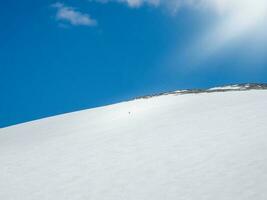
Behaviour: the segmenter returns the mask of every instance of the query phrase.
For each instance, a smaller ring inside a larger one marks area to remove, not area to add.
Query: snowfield
[[[0,129],[0,200],[7,200],[267,200],[267,90],[249,90],[247,91],[235,91],[179,95],[174,94],[145,99],[140,99],[104,107],[71,113]]]

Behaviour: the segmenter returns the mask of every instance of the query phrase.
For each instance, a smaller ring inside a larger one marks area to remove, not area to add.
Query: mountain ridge
[[[167,92],[158,93],[149,95],[146,95],[135,98],[133,99],[143,99],[155,97],[164,95],[181,94],[188,94],[209,93],[218,92],[237,91],[258,90],[267,90],[267,83],[244,83],[240,84],[229,84],[221,86],[218,86],[206,89],[186,89],[173,91]]]
[[[246,90],[248,91],[217,92],[182,95],[167,95],[156,98],[142,99],[115,104],[108,106],[51,117],[18,125],[0,130],[0,199],[7,200],[48,200],[86,200],[90,199],[99,200],[178,200],[194,200],[198,199],[211,200],[267,200],[267,161],[266,157],[267,147],[267,90]],[[218,87],[210,90],[226,90]]]
[[[118,104],[125,102],[128,102],[141,99],[149,99],[155,97],[170,95],[178,95],[193,94],[210,93],[221,92],[238,91],[259,90],[267,90],[267,83],[243,83],[241,84],[229,84],[206,89],[188,89],[178,90],[167,92],[157,93],[149,95],[145,95],[137,97],[127,100],[115,103],[97,107],[88,108],[80,110],[73,111],[45,117],[31,120],[15,124],[2,127],[0,127],[0,130],[3,129],[19,125],[21,125],[32,122],[37,121],[48,118],[55,117],[63,115],[68,115],[68,114],[80,112],[90,110]]]

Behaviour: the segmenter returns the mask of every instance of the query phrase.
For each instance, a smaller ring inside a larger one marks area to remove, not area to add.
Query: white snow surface
[[[242,89],[246,89],[246,87],[238,85],[229,85],[229,86],[215,87],[208,89],[209,91],[220,90],[235,90]]]
[[[252,90],[250,91],[238,91],[180,95],[169,95],[131,101],[104,107],[71,113],[35,121],[6,128],[0,130],[0,200],[7,200],[267,200],[267,90]]]

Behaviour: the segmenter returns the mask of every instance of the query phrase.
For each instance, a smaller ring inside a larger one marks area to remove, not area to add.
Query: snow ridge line
[[[223,86],[206,89],[188,89],[175,91],[159,93],[150,95],[141,96],[133,99],[134,100],[143,99],[147,99],[160,96],[171,95],[179,95],[190,94],[209,93],[219,92],[238,91],[259,90],[267,90],[267,84],[263,83],[264,84],[252,83],[246,83],[242,84],[226,85]]]

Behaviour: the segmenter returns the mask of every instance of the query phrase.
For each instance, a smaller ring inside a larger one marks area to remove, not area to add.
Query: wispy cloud
[[[201,34],[196,35],[197,38],[193,38],[191,44],[187,44],[186,51],[178,49],[174,57],[179,57],[178,60],[187,60],[190,56],[191,67],[196,66],[200,63],[230,47],[241,44],[244,45],[249,43],[248,49],[252,49],[253,45],[254,54],[250,56],[258,56],[262,50],[262,43],[267,43],[266,37],[267,33],[267,29],[264,29],[267,16],[267,0],[183,0],[173,0],[174,3],[177,3],[176,11],[185,7],[191,8],[192,12],[200,10],[201,11],[205,11],[205,13],[213,18],[212,23],[206,23],[205,27],[206,31]],[[172,62],[176,62],[177,58],[174,58]]]
[[[114,2],[118,3],[122,3],[126,4],[130,7],[133,8],[137,8],[142,7],[140,6],[147,4],[145,5],[158,6],[160,5],[161,0],[91,0],[89,1],[94,1],[104,3]]]
[[[214,13],[217,17],[217,21],[212,25],[208,27],[207,34],[200,36],[197,43],[193,45],[192,49],[201,49],[201,53],[200,57],[204,58],[212,55],[218,51],[222,50],[227,46],[234,45],[238,42],[242,41],[246,42],[250,40],[257,46],[258,45],[255,38],[257,38],[261,41],[263,41],[258,38],[262,36],[266,38],[267,31],[265,31],[261,28],[265,25],[265,20],[267,17],[267,0],[202,0],[201,4],[199,5],[201,9],[207,9]]]
[[[192,51],[196,51],[196,49],[200,49],[200,52],[206,57],[221,49],[225,46],[235,44],[235,40],[239,40],[245,36],[261,32],[261,35],[266,38],[267,31],[263,32],[263,28],[267,17],[267,0],[87,0],[90,2],[97,2],[105,4],[108,3],[117,3],[124,4],[130,8],[134,8],[136,9],[145,6],[150,6],[156,8],[166,8],[173,14],[177,13],[180,9],[187,8],[191,9],[193,11],[191,12],[204,11],[214,17],[217,21],[207,26],[207,30],[205,35],[198,35],[197,41],[193,44],[188,44],[188,46],[192,46]],[[53,7],[57,9],[56,19],[60,21],[64,21],[76,26],[80,25],[89,26],[93,26],[97,25],[97,21],[91,18],[90,15],[81,12],[72,7],[69,7],[61,3],[52,4]]]
[[[199,35],[195,44],[192,44],[192,51],[195,52],[197,48],[201,53],[200,57],[207,57],[229,45],[234,45],[236,41],[249,40],[254,40],[255,45],[258,45],[255,38],[262,42],[266,37],[267,33],[266,29],[262,28],[266,26],[267,12],[267,0],[104,0],[104,2],[109,2],[109,1],[127,4],[130,7],[137,7],[146,6],[163,7],[167,8],[173,13],[177,13],[181,9],[185,8],[190,8],[192,12],[196,12],[200,10],[213,16],[217,20],[207,27],[207,33],[204,35]],[[259,37],[263,37],[260,40]]]
[[[73,7],[69,7],[63,4],[58,2],[59,3],[52,4],[52,7],[57,9],[56,18],[59,21],[67,22],[72,25],[77,26],[95,26],[97,25],[97,21],[96,20],[91,18],[89,14],[83,13],[78,11],[74,8]]]

